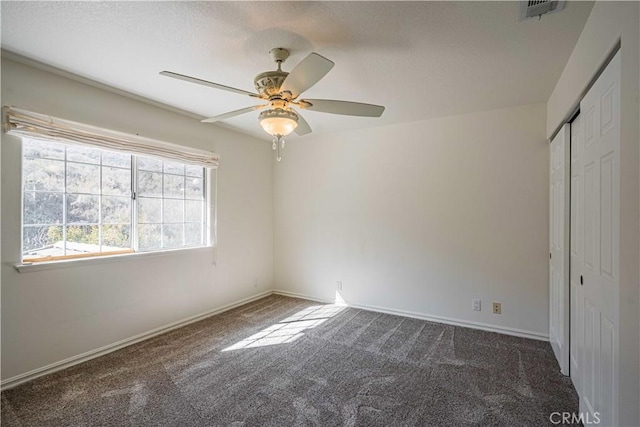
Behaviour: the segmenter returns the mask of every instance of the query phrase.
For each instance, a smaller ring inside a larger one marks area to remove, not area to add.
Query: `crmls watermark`
[[[599,425],[601,421],[599,412],[588,413],[562,412],[552,412],[549,417],[550,422],[555,425],[572,425],[581,423],[585,426],[590,425]]]

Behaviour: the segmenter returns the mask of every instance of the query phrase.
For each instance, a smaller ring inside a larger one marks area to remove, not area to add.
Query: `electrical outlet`
[[[501,314],[501,303],[497,302],[494,302],[493,305],[493,314]]]
[[[343,286],[342,285],[342,281],[336,281],[336,289],[338,290],[342,290]]]
[[[473,299],[475,300],[472,300],[472,307],[473,311],[481,311],[481,300],[477,299]]]

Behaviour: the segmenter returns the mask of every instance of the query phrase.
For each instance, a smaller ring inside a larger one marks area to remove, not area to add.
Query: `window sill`
[[[129,260],[177,255],[190,255],[205,252],[209,252],[213,254],[215,250],[215,246],[205,246],[203,247],[172,249],[150,252],[142,252],[123,254],[102,256],[45,262],[29,263],[24,263],[13,265],[18,272],[23,273],[41,271],[64,268],[81,267],[108,263]],[[215,266],[215,258],[212,257],[212,262]]]

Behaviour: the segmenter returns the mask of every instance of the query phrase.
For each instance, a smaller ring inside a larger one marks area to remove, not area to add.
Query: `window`
[[[202,166],[197,166],[143,156],[125,154],[91,147],[39,140],[23,139],[23,262],[34,262],[112,254],[204,246],[206,225],[205,170]]]

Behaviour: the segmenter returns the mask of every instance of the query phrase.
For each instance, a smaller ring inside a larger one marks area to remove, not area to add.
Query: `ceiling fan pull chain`
[[[276,159],[279,163],[282,159],[281,154],[281,149],[283,146],[283,144],[281,144],[282,138],[280,135],[276,136],[277,140],[277,155]]]

